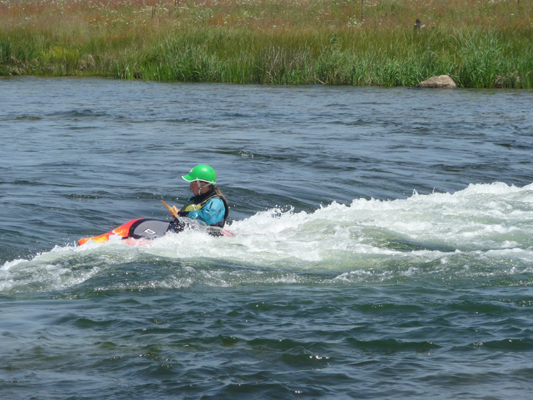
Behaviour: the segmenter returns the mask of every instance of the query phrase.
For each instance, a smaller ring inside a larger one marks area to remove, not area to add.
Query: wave
[[[234,237],[215,238],[200,232],[186,232],[166,235],[145,247],[133,247],[117,242],[80,246],[58,246],[31,259],[6,262],[0,269],[0,293],[32,292],[76,289],[90,291],[113,290],[178,289],[198,284],[217,286],[268,284],[329,284],[339,285],[418,282],[427,284],[478,285],[530,285],[533,269],[533,184],[521,188],[503,183],[473,184],[456,193],[434,193],[423,195],[414,192],[409,198],[392,200],[356,199],[349,204],[332,203],[311,213],[275,208],[258,213],[247,219],[231,223],[229,229],[235,233]]]
[[[48,115],[52,117],[63,118],[67,119],[74,118],[86,118],[91,119],[104,117],[108,118],[113,116],[105,111],[96,111],[92,109],[73,109],[68,111],[54,112]]]

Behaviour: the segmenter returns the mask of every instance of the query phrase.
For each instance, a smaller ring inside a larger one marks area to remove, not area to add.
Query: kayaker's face
[[[198,181],[194,181],[190,183],[190,188],[192,191],[194,195],[198,195],[199,193]]]
[[[190,183],[190,188],[195,196],[200,194],[200,188],[198,182],[199,181],[194,181]],[[201,191],[205,193],[207,189],[206,189],[208,185],[206,184],[205,183],[202,187]]]

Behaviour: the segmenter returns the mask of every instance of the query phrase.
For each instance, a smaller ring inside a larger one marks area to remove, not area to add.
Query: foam
[[[127,246],[119,241],[102,244],[90,243],[80,247],[58,246],[29,260],[10,260],[0,267],[0,291],[6,291],[40,282],[46,290],[55,290],[79,284],[96,276],[102,271],[129,263],[150,263],[156,261],[175,265],[190,265],[194,272],[179,268],[155,283],[117,283],[115,289],[160,287],[165,288],[184,288],[196,283],[221,286],[260,281],[296,283],[302,280],[300,273],[336,273],[337,281],[373,278],[388,279],[392,273],[408,277],[421,273],[420,265],[434,265],[434,273],[443,273],[449,268],[458,268],[466,263],[486,268],[488,263],[511,262],[521,267],[533,261],[533,184],[521,188],[497,182],[492,184],[472,184],[457,193],[414,194],[408,198],[391,200],[355,199],[347,205],[334,202],[311,212],[296,212],[291,208],[275,208],[257,213],[249,218],[231,223],[228,227],[236,236],[219,238],[195,231],[169,234],[144,247]],[[38,271],[33,278],[29,270]],[[257,271],[268,271],[267,276]]]

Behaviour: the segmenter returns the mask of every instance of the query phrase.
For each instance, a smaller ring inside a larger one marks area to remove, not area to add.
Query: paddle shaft
[[[178,215],[176,211],[173,207],[171,207],[166,203],[162,200],[161,201],[167,208],[177,220],[178,218],[179,220]]]

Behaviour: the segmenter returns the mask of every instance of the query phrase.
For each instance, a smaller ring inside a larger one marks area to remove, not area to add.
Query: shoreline
[[[5,17],[0,23],[0,76],[31,75],[48,77],[61,76],[77,76],[164,81],[286,85],[415,86],[432,76],[449,75],[462,88],[533,88],[533,5],[522,2],[486,2],[484,10],[475,4],[451,1],[447,4],[431,0],[416,11],[408,0],[321,1],[285,0],[253,1],[177,0],[164,3],[119,0],[115,2],[29,0],[20,2],[0,2],[0,11]]]
[[[338,85],[325,85],[321,83],[292,85],[293,84],[273,85],[250,83],[245,84],[228,82],[179,81],[161,81],[141,79],[123,79],[112,77],[107,77],[95,75],[67,75],[61,76],[41,75],[27,74],[25,75],[16,75],[6,76],[0,75],[0,81],[4,80],[33,78],[46,80],[47,79],[78,79],[82,80],[87,79],[118,80],[134,82],[174,83],[187,84],[201,84],[224,85],[260,86],[281,87],[291,87],[295,88],[300,87],[328,87],[332,88],[339,87],[366,88],[377,88],[392,89],[397,88],[423,90],[428,88],[420,87],[419,85],[411,86],[388,86],[378,85],[370,86]],[[488,90],[497,92],[504,91],[515,92],[532,90],[532,88],[511,88],[501,87],[479,88],[457,87],[455,89],[466,89],[479,91]],[[453,89],[444,87],[440,89]]]

